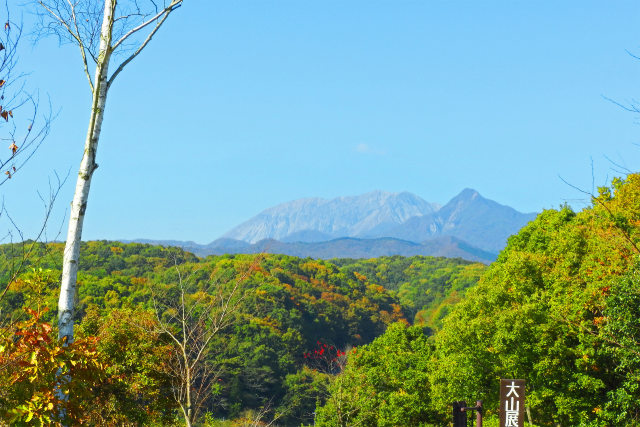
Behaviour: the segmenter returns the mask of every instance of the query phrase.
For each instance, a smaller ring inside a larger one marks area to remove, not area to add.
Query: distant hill
[[[250,253],[260,252],[285,254],[295,256],[325,259],[342,258],[374,258],[382,256],[400,255],[405,256],[421,255],[438,256],[453,258],[461,258],[473,261],[489,263],[496,259],[497,254],[486,252],[470,246],[464,242],[451,237],[441,237],[421,244],[413,242],[391,238],[368,239],[348,238],[342,238],[324,242],[302,242],[290,243],[273,240],[264,240],[253,245],[249,249]],[[219,254],[228,253],[228,251],[220,248]]]
[[[459,258],[488,264],[496,260],[497,254],[474,247],[459,239],[449,236],[439,236],[423,243],[418,243],[392,238],[365,239],[351,238],[347,237],[323,242],[284,242],[272,239],[266,239],[253,244],[231,239],[219,239],[207,245],[201,245],[190,242],[162,241],[139,241],[137,242],[169,246],[178,246],[199,256],[230,254],[238,254],[269,253],[321,259],[350,258],[374,258],[393,255],[410,256],[419,255],[454,258]]]

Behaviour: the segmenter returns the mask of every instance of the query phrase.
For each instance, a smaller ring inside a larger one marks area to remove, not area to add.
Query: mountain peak
[[[477,198],[482,198],[478,191],[471,188],[465,188],[456,196],[452,199],[452,201],[461,199],[468,200],[473,200]]]
[[[434,213],[440,206],[428,202],[409,192],[394,193],[377,190],[356,196],[348,196],[331,199],[309,198],[293,200],[267,209],[222,236],[252,243],[268,238],[290,241],[294,240],[313,241],[344,237],[368,237],[372,235],[378,235],[385,230],[398,225],[412,217]]]
[[[281,242],[323,242],[341,238],[353,238],[376,239],[388,237],[419,243],[444,236],[450,236],[460,239],[477,248],[496,253],[504,247],[507,238],[535,216],[531,214],[522,214],[509,207],[482,197],[477,190],[466,188],[442,207],[426,201],[409,192],[394,193],[377,190],[356,196],[347,196],[331,199],[309,198],[293,200],[267,209],[227,233],[221,237],[239,240],[253,244],[265,239],[275,239]]]

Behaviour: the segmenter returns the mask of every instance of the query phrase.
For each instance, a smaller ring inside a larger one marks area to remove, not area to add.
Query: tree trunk
[[[182,306],[183,344],[182,350],[185,370],[185,380],[186,402],[185,423],[186,427],[191,427],[192,417],[191,387],[191,371],[189,358],[187,354],[187,350],[188,346],[186,329],[185,314],[184,288],[182,288],[181,296]]]
[[[191,427],[192,423],[191,390],[191,381],[190,370],[187,364],[186,375],[187,373],[186,380],[186,412],[185,423],[186,427]]]
[[[59,338],[65,338],[68,343],[73,342],[73,334],[76,288],[79,254],[84,219],[92,176],[97,166],[95,160],[104,114],[108,88],[107,83],[108,69],[111,53],[112,30],[116,0],[105,0],[105,5],[101,33],[99,54],[94,77],[91,112],[83,156],[79,170],[76,186],[71,208],[67,238],[63,258],[63,268],[58,306],[58,316]]]
[[[183,404],[180,404],[180,406],[182,410],[185,422],[185,427],[192,427],[192,425],[188,413],[187,415],[187,410]]]

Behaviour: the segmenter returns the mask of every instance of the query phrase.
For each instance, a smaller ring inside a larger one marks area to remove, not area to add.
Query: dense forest
[[[105,399],[100,407],[73,408],[91,422],[103,422],[166,423],[175,418],[178,403],[172,391],[176,378],[170,367],[173,348],[167,333],[161,330],[166,326],[176,335],[195,332],[201,322],[214,322],[203,313],[210,309],[209,315],[218,315],[225,301],[232,302],[224,326],[212,336],[201,364],[212,369],[207,378],[197,378],[195,384],[206,392],[194,418],[243,420],[278,417],[278,422],[287,425],[313,422],[316,403],[324,401],[329,380],[342,369],[348,349],[356,348],[383,334],[388,325],[397,322],[408,324],[423,317],[425,330],[436,325],[447,308],[460,299],[463,289],[475,284],[486,266],[457,259],[418,257],[388,257],[369,260],[338,259],[335,263],[280,255],[234,255],[200,258],[176,248],[102,241],[83,243],[79,280],[78,308],[79,334],[92,343],[92,355],[100,360],[101,384],[85,383],[87,395]],[[23,266],[15,265],[23,254],[24,244],[0,246],[5,284],[17,268],[24,270],[11,284],[0,304],[3,320],[18,330],[54,322],[63,245],[26,242],[30,253]],[[10,406],[48,391],[54,366],[43,381],[44,390],[17,387],[23,377],[1,396],[6,417],[16,421],[38,409],[26,406],[23,413]],[[197,313],[183,330],[174,314],[182,308],[181,289],[186,297],[183,305]],[[5,363],[21,364],[15,342],[5,348]],[[50,346],[55,344],[53,331],[47,331]]]
[[[567,206],[544,211],[509,240],[507,246],[491,266],[453,259],[427,257],[318,260],[279,255],[231,255],[200,258],[176,248],[102,241],[82,243],[75,342],[69,345],[58,342],[54,325],[63,244],[27,242],[0,246],[2,296],[0,300],[0,418],[14,425],[76,424],[111,425],[205,425],[448,426],[452,400],[485,401],[485,425],[497,425],[499,378],[521,378],[527,381],[527,422],[541,426],[615,426],[640,424],[640,279],[638,272],[640,233],[640,175],[632,174],[600,189],[591,206],[577,213]]]

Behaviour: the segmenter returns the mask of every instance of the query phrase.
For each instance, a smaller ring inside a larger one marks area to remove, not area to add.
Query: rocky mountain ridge
[[[467,188],[441,207],[434,203],[430,203],[411,193],[391,193],[376,191],[358,196],[329,199],[300,199],[278,205],[267,209],[224,234],[221,238],[243,241],[254,244],[266,239],[273,239],[288,243],[301,242],[324,242],[345,237],[365,239],[393,238],[418,243],[444,236],[454,237],[482,250],[497,253],[503,248],[509,235],[515,233],[525,224],[534,218],[536,214],[523,214],[514,209],[484,198],[475,190]]]
[[[436,212],[440,207],[436,204],[427,202],[421,198],[408,192],[394,193],[375,191],[363,195],[330,199],[312,198],[298,199],[269,208],[224,234],[221,238],[226,238],[254,243],[267,239],[274,239],[290,242],[319,242],[344,237],[371,238],[385,237],[386,232],[411,218]]]
[[[224,234],[221,238],[205,245],[190,242],[137,240],[139,242],[178,246],[199,255],[269,252],[316,258],[370,258],[389,255],[423,255],[455,257],[487,263],[491,263],[506,244],[508,236],[515,233],[537,215],[521,213],[512,208],[484,198],[474,189],[465,189],[443,206],[428,202],[411,193],[392,193],[376,191],[357,196],[330,199],[310,198],[294,200],[267,209]]]

